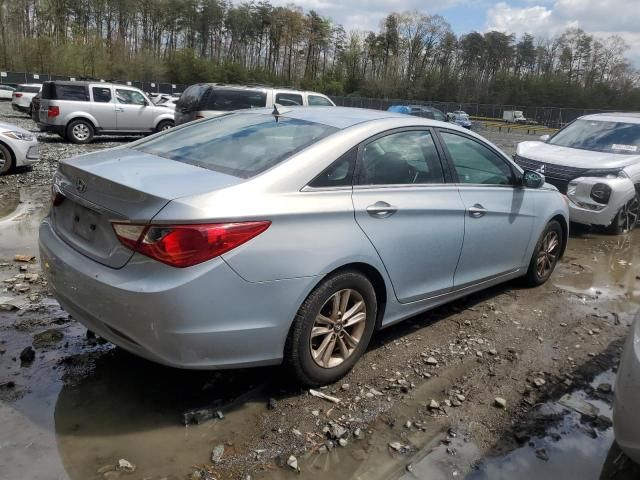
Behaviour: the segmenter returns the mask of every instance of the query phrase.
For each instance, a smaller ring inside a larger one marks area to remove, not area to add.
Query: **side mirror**
[[[522,180],[522,186],[529,188],[538,189],[542,187],[545,182],[545,176],[536,171],[527,170],[523,173]]]
[[[550,138],[550,135],[548,134],[546,134],[539,137],[539,140],[543,142],[547,142]]]

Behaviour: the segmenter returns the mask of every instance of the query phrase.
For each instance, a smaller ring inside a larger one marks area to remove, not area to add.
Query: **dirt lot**
[[[48,294],[37,259],[37,226],[47,210],[50,178],[59,159],[86,151],[120,145],[122,139],[109,139],[84,147],[68,145],[56,136],[40,135],[43,159],[35,168],[0,179],[0,297],[20,308],[0,313],[0,479],[293,479],[413,479],[468,478],[472,479],[545,478],[638,478],[636,468],[612,449],[611,394],[621,343],[638,308],[640,232],[615,238],[583,229],[573,229],[566,256],[547,285],[528,290],[515,281],[469,297],[380,332],[366,355],[345,379],[320,391],[340,400],[335,404],[290,385],[277,368],[222,372],[188,372],[161,367],[132,356],[91,335],[64,312]],[[516,142],[533,137],[481,132],[512,154]],[[0,104],[0,119],[35,130],[29,118],[12,114],[6,104]],[[16,253],[36,257],[28,262],[14,262]],[[504,409],[495,405],[497,396],[505,401]],[[576,410],[595,409],[587,416]]]

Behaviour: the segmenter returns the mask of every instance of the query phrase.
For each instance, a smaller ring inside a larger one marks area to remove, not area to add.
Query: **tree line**
[[[330,94],[446,101],[558,106],[563,107],[640,109],[640,84],[638,75],[625,56],[628,47],[618,35],[602,39],[574,27],[553,38],[538,38],[526,33],[519,36],[493,31],[484,33],[472,32],[457,36],[444,17],[417,12],[390,12],[376,31],[348,31],[328,18],[293,5],[275,6],[266,1],[235,3],[225,0],[0,0],[0,65],[2,69],[110,79],[167,81],[187,84],[203,81],[234,83],[264,83],[297,86]]]

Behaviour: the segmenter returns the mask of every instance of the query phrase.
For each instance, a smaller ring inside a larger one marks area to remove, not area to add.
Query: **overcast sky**
[[[626,55],[640,69],[640,0],[506,0],[502,1],[478,0],[294,0],[295,4],[301,6],[306,10],[314,9],[321,15],[330,17],[337,23],[343,24],[347,30],[377,30],[381,20],[392,11],[417,10],[429,14],[439,14],[445,17],[457,34],[467,33],[473,30],[479,31],[498,30],[519,35],[526,32],[541,36],[550,37],[568,27],[577,26],[588,32],[602,36],[617,34],[624,38],[631,48]],[[274,4],[288,4],[291,0],[272,0]]]

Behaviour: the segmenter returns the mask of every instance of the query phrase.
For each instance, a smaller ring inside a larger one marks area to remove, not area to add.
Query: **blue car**
[[[393,105],[386,111],[406,114],[439,121],[447,122],[448,120],[446,115],[441,111],[433,107],[418,105]]]
[[[467,129],[471,129],[472,124],[467,113],[462,111],[454,111],[456,112],[446,114],[449,118],[449,122],[454,123]]]

